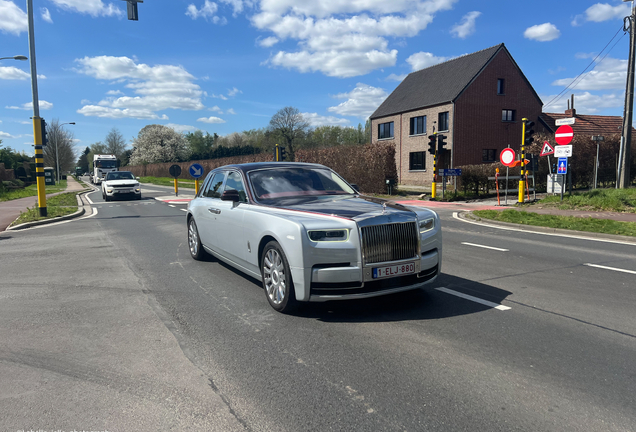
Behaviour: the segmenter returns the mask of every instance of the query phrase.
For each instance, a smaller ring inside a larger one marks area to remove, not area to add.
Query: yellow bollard
[[[198,178],[196,179],[195,180],[195,196],[198,192],[199,188],[199,182]]]
[[[434,199],[436,198],[436,182],[432,182],[431,198]]]
[[[174,186],[175,196],[178,196],[178,182],[176,178],[174,180]]]

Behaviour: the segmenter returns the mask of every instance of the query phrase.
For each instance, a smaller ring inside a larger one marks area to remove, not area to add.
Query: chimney
[[[572,94],[571,97],[571,105],[569,100],[568,102],[568,108],[565,112],[565,115],[569,117],[576,117],[576,111],[574,107],[574,94]]]

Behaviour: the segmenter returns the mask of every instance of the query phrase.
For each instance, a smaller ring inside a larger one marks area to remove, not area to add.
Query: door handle
[[[221,210],[214,208],[208,208],[208,211],[211,213],[216,214],[220,214],[221,212]]]

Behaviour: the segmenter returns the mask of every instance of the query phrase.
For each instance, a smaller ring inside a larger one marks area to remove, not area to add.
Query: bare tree
[[[46,132],[48,140],[48,144],[43,148],[44,166],[56,167],[59,162],[59,171],[58,175],[65,171],[70,171],[75,167],[76,156],[74,150],[74,134],[60,126],[59,119],[53,119],[46,127]]]
[[[310,125],[308,121],[304,117],[297,108],[289,106],[278,111],[270,120],[270,129],[280,134],[287,146],[287,152],[291,161],[295,160],[294,151],[294,144],[297,139],[303,136],[305,132],[309,129]]]
[[[126,142],[123,136],[119,130],[115,127],[113,127],[106,136],[105,141],[106,149],[108,154],[113,154],[118,158],[116,159],[121,159],[126,149]]]

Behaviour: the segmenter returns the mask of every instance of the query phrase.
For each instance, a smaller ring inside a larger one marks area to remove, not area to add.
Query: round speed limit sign
[[[500,154],[500,161],[503,165],[507,166],[511,166],[515,161],[515,151],[510,148],[505,148]]]

